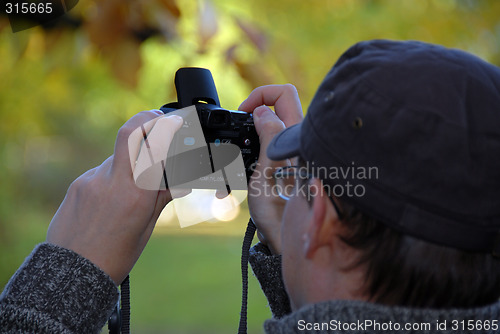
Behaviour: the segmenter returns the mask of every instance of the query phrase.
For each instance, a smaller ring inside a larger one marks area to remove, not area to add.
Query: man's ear
[[[309,216],[309,226],[305,236],[306,237],[304,248],[306,258],[312,258],[318,249],[325,247],[332,247],[335,240],[335,236],[338,232],[340,222],[337,214],[331,203],[329,198],[319,179],[314,178],[310,180],[308,193],[312,204]]]

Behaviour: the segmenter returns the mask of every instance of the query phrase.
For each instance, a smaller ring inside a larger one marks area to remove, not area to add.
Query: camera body
[[[240,148],[246,175],[246,182],[248,182],[252,173],[258,158],[260,148],[259,139],[255,127],[252,114],[240,111],[228,110],[221,107],[213,78],[209,69],[188,67],[179,69],[175,76],[175,84],[178,101],[163,105],[160,109],[166,114],[190,106],[196,106],[196,111],[207,146],[212,147],[212,151],[207,151],[211,162],[214,154],[213,149],[221,147],[235,145]],[[174,135],[174,144],[183,146],[192,145],[195,139],[189,133],[192,122],[188,119],[184,119],[184,126]],[[197,164],[198,158],[207,158],[200,154],[184,161],[178,161],[179,165]],[[222,168],[219,164],[212,162],[212,169]]]

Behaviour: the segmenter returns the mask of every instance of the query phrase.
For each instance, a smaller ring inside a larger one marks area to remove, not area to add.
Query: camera
[[[166,114],[171,113],[178,114],[186,110],[182,115],[185,124],[176,133],[169,149],[166,167],[165,181],[169,186],[181,184],[196,180],[196,188],[213,189],[213,180],[205,176],[221,170],[228,191],[231,180],[231,189],[244,189],[250,178],[258,158],[260,147],[259,140],[255,127],[252,114],[240,111],[228,110],[221,107],[212,74],[208,69],[189,67],[178,69],[175,76],[175,85],[177,93],[177,101],[163,105],[160,109]],[[229,169],[225,167],[238,160],[241,152],[243,163],[241,167],[236,163],[237,167]]]

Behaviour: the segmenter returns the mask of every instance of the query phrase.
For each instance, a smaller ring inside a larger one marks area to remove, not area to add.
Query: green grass
[[[241,281],[240,262],[242,237],[182,234],[169,235],[154,234],[131,274],[131,323],[132,333],[236,333],[238,325],[241,302]],[[262,333],[262,322],[271,316],[266,300],[261,291],[257,281],[250,272],[248,321],[249,333]]]
[[[241,302],[241,270],[240,266],[241,248],[248,212],[244,210],[234,222],[211,224],[206,223],[183,229],[173,226],[164,227],[158,226],[139,260],[131,273],[131,332],[144,334],[169,333],[183,334],[192,333],[216,333],[220,334],[237,332]],[[36,244],[44,240],[50,218],[48,215],[26,211],[18,214],[18,224],[10,226],[9,243],[2,245],[4,251],[0,255],[1,273],[0,292],[8,280]],[[267,302],[256,279],[249,268],[249,290],[248,323],[249,333],[262,333],[263,321],[271,317]]]

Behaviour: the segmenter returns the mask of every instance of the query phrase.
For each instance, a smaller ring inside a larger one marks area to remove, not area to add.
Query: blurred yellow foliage
[[[500,65],[500,1],[446,0],[288,0],[284,1],[180,0],[90,0],[81,2],[64,17],[48,25],[14,33],[10,29],[6,17],[0,17],[0,289],[35,243],[43,240],[46,227],[71,181],[84,171],[98,164],[112,153],[115,134],[124,121],[140,110],[156,108],[176,99],[173,84],[173,76],[178,67],[199,66],[209,68],[213,73],[223,108],[236,109],[253,88],[265,84],[290,82],[297,86],[305,109],[322,78],[344,50],[356,42],[373,38],[414,39],[463,49]]]

